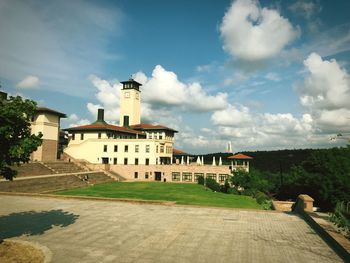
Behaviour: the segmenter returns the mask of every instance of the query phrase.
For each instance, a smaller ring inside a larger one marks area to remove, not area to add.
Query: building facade
[[[73,158],[95,164],[147,165],[168,164],[172,164],[172,155],[174,140],[174,134],[178,131],[161,125],[144,124],[140,123],[141,118],[140,113],[141,104],[140,103],[141,99],[139,87],[142,85],[131,79],[123,83],[120,100],[120,126],[115,125],[111,125],[104,121],[104,110],[99,108],[97,120],[89,125],[79,126],[71,128],[65,129],[69,134],[69,138],[68,145],[64,152]]]
[[[38,107],[32,119],[31,124],[31,133],[37,135],[42,132],[42,145],[38,147],[36,151],[31,154],[31,161],[56,161],[58,157],[58,145],[60,129],[60,119],[66,117],[66,115],[62,113],[48,108],[42,107]]]

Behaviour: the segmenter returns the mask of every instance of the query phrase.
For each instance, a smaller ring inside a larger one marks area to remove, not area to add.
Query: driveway
[[[122,202],[63,199],[16,196],[0,196],[0,238],[12,238],[36,242],[49,248],[53,255],[52,262],[181,262],[302,262],[343,262],[333,251],[302,219],[295,215],[273,212],[191,207],[187,206],[170,206],[126,203]]]

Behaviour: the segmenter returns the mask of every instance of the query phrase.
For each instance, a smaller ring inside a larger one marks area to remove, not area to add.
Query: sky
[[[234,151],[315,148],[322,148],[346,145],[346,140],[330,140],[338,133],[350,133],[350,17],[350,1],[295,0],[283,1],[244,0],[228,1],[224,0],[208,1],[197,0],[157,1],[118,0],[114,1],[34,1],[0,0],[0,81],[3,91],[35,100],[39,104],[65,113],[68,117],[60,122],[63,128],[87,124],[95,120],[98,108],[105,108],[105,119],[110,123],[118,125],[120,82],[132,77],[142,85],[142,123],[162,124],[177,130],[175,148],[191,153],[225,152],[230,141]]]

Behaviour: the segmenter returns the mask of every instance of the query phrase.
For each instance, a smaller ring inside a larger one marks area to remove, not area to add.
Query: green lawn
[[[261,209],[261,207],[252,197],[213,192],[210,190],[206,190],[203,186],[196,184],[168,183],[149,182],[114,182],[110,183],[100,184],[83,188],[73,189],[55,193],[57,194],[64,195],[87,196],[99,197],[116,198],[151,200],[176,201],[177,204],[215,206],[219,207],[244,208]]]

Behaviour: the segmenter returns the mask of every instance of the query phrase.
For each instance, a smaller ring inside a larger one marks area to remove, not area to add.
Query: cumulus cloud
[[[35,76],[30,75],[26,77],[15,86],[18,88],[25,89],[29,89],[38,88],[40,82],[39,78]]]
[[[346,70],[340,67],[340,66],[335,59],[328,60],[324,60],[316,53],[312,53],[304,60],[304,64],[307,74],[304,80],[304,83],[296,87],[297,91],[299,94],[301,104],[312,113],[314,118],[324,132],[337,132],[350,128],[350,77]]]
[[[226,13],[220,26],[220,30],[224,44],[223,49],[233,56],[246,61],[254,61],[267,59],[276,55],[288,44],[300,34],[299,29],[294,27],[288,20],[280,15],[277,10],[262,8],[257,0],[235,0]]]
[[[175,106],[179,108],[177,109],[205,112],[225,108],[227,104],[227,93],[222,93],[220,92],[215,95],[210,95],[202,88],[201,84],[197,82],[191,83],[185,83],[180,81],[175,73],[170,71],[165,70],[162,66],[158,65],[154,68],[151,78],[148,78],[143,72],[139,72],[134,75],[135,80],[143,84],[142,88],[144,101],[153,105],[159,105]]]
[[[226,109],[214,112],[211,117],[212,122],[216,125],[229,126],[238,126],[243,125],[252,121],[252,117],[247,107],[240,105],[236,106],[232,105],[228,105]]]
[[[105,120],[114,123],[119,122],[119,117],[120,95],[120,91],[122,87],[122,83],[116,82],[113,84],[106,80],[101,79],[94,75],[89,75],[89,79],[92,83],[97,89],[96,97],[99,103],[95,104],[90,102],[87,104],[87,108],[90,113],[96,118],[97,114],[97,110],[100,108],[104,108],[104,114]]]
[[[256,113],[251,111],[248,107],[240,105],[229,105],[225,110],[217,111],[212,114],[211,120],[215,127],[215,132],[212,132],[211,135],[215,133],[217,138],[222,142],[229,140],[234,142],[235,148],[242,149],[273,149],[293,147],[318,146],[329,143],[327,138],[316,134],[315,124],[311,114],[305,113],[299,118],[290,113]]]

